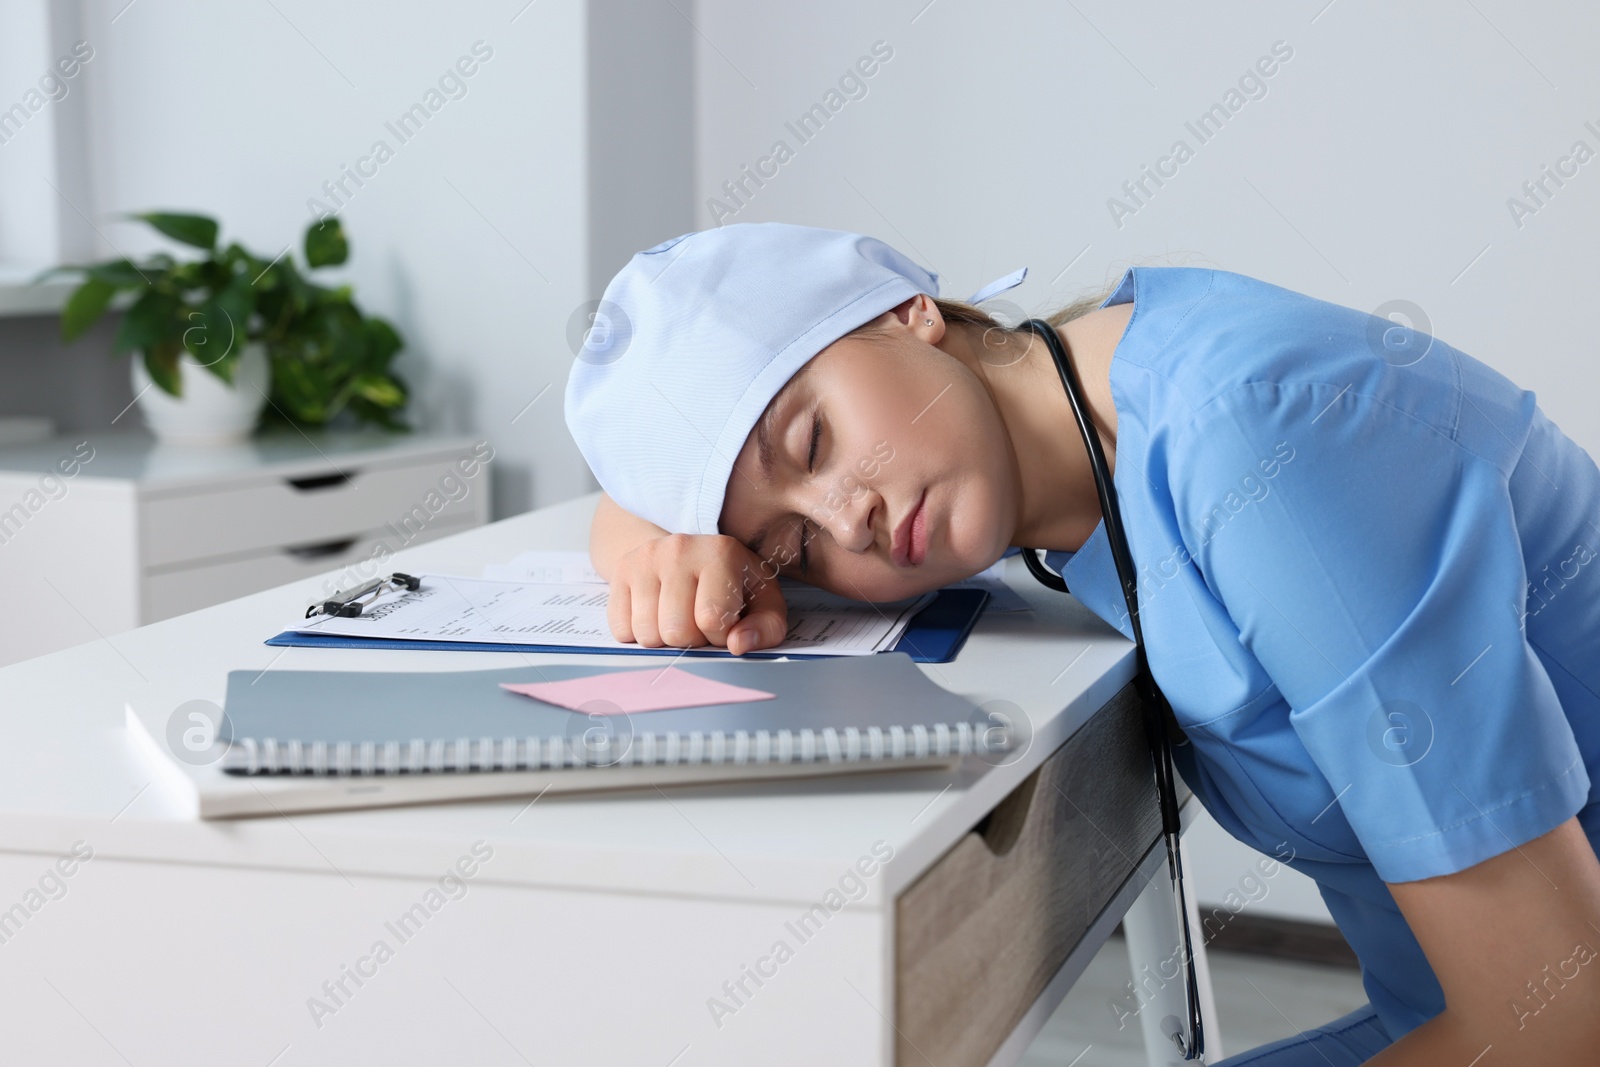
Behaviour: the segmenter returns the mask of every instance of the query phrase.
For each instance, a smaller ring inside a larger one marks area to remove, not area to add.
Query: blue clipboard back
[[[948,588],[939,590],[933,602],[914,616],[892,651],[907,653],[915,663],[945,663],[954,659],[979,618],[990,593],[979,588]],[[673,648],[583,649],[570,646],[533,644],[502,644],[386,639],[367,639],[330,635],[284,632],[266,640],[265,644],[276,646],[416,650],[695,656],[700,657],[725,657],[728,653],[714,649],[688,650]],[[838,658],[835,654],[790,654],[789,659]],[[748,652],[744,658],[776,659],[784,653]]]

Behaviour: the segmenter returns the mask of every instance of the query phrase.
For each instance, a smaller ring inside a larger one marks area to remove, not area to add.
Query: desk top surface
[[[85,839],[100,857],[306,871],[340,879],[363,875],[437,878],[481,839],[495,849],[482,877],[514,885],[767,901],[814,902],[880,841],[895,852],[857,906],[884,907],[1133,677],[1133,646],[1071,598],[1040,587],[1015,557],[1006,561],[1006,579],[1034,606],[1031,612],[984,614],[954,662],[918,665],[932,680],[977,702],[1005,700],[1019,707],[1033,727],[1033,741],[1016,761],[993,768],[973,759],[954,769],[888,771],[817,778],[564,794],[344,812],[202,822],[185,815],[183,800],[129,743],[123,725],[126,704],[171,707],[200,698],[221,704],[231,669],[464,670],[519,666],[534,662],[635,665],[617,656],[280,648],[261,643],[303,612],[324,581],[311,578],[0,669],[0,837],[8,851],[56,852]],[[400,552],[389,561],[395,570],[474,575],[531,548],[584,549],[598,492]]]

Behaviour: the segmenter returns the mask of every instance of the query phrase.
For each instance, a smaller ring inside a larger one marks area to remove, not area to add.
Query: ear
[[[898,321],[900,325],[906,325],[910,323],[914,307],[921,294],[916,297],[910,298],[884,314],[894,316]]]
[[[937,344],[945,332],[945,322],[929,294],[920,293],[881,315],[877,321],[884,327],[899,330],[908,330],[919,339],[929,344]]]

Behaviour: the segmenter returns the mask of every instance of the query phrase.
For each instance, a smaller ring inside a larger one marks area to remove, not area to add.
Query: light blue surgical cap
[[[635,254],[606,287],[573,363],[565,391],[564,413],[570,431],[604,491],[627,511],[674,533],[715,534],[734,460],[769,401],[808,360],[843,335],[918,294],[939,295],[939,277],[876,238],[855,233],[777,222],[737,223],[684,234]],[[1023,281],[1026,267],[985,286],[967,301],[976,304]]]

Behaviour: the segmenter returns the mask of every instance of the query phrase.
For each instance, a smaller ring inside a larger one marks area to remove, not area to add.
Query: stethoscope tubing
[[[1186,968],[1186,1006],[1188,1011],[1190,1039],[1185,1041],[1182,1034],[1171,1035],[1187,1061],[1204,1056],[1203,1030],[1179,843],[1181,823],[1176,797],[1175,776],[1167,720],[1173,718],[1170,705],[1151,674],[1139,617],[1136,575],[1108,465],[1098,431],[1090,420],[1075,371],[1054,327],[1035,317],[1023,325],[1046,340],[1090,459],[1109,546],[1125,598],[1136,648],[1136,686],[1141,696],[1144,723],[1153,758],[1169,867],[1179,912]],[[1065,580],[1046,569],[1031,548],[1022,548],[1023,560],[1034,577],[1053,590],[1069,592]]]

